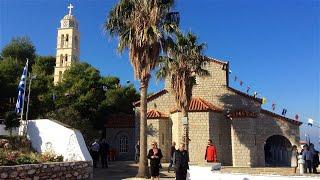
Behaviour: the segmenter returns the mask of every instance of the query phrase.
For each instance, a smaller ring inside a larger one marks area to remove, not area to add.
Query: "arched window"
[[[58,81],[61,82],[62,80],[62,71],[59,71],[59,76]]]
[[[68,57],[68,55],[66,53],[65,56],[64,60],[65,66],[67,65]]]
[[[64,34],[62,34],[61,37],[60,47],[63,48],[64,44],[64,39],[65,41],[64,36]]]
[[[60,66],[63,66],[63,55],[61,53],[60,58]]]
[[[75,36],[75,40],[74,45],[77,50],[78,48],[78,38],[79,37]]]
[[[119,146],[120,144],[119,152],[122,153],[127,153],[128,151],[128,138],[125,136],[121,136],[120,138],[120,142]]]
[[[68,46],[69,36],[70,35],[66,34],[66,40],[65,38],[66,44],[66,46]]]

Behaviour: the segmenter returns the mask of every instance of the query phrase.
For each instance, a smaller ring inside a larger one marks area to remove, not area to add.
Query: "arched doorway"
[[[265,157],[265,162],[266,166],[290,166],[291,162],[291,150],[292,146],[290,142],[286,137],[279,135],[275,135],[271,136],[267,139],[264,147]]]

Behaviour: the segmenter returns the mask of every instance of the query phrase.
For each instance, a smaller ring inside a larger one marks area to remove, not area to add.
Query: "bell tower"
[[[78,62],[79,61],[80,49],[80,35],[78,29],[78,23],[75,18],[72,14],[72,9],[73,7],[71,3],[68,7],[69,11],[69,13],[63,17],[63,18],[60,22],[60,28],[58,28],[57,39],[56,64],[54,72],[54,85],[56,85],[60,82],[62,81],[64,71],[70,67],[74,62]]]

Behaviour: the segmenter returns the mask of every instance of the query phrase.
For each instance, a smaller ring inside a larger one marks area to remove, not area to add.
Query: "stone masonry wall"
[[[62,179],[88,179],[92,177],[93,173],[92,165],[91,161],[79,161],[77,162],[61,162],[55,163],[33,164],[26,165],[8,166],[0,166],[0,180],[36,180],[41,179],[45,180]]]
[[[188,117],[189,115],[189,137],[191,141],[189,143],[189,157],[191,162],[204,162],[205,153],[207,142],[209,138],[209,112],[189,112]],[[182,138],[182,133],[181,136]]]
[[[135,145],[136,143],[134,133],[134,128],[106,128],[106,139],[109,144],[111,149],[116,149],[116,160],[134,160],[135,154]],[[126,152],[121,153],[119,152],[120,148],[120,139],[123,135],[124,136],[128,138],[128,152],[124,153]]]
[[[233,166],[265,166],[265,161],[264,146],[268,138],[274,135],[280,135],[285,137],[290,141],[292,145],[299,145],[299,126],[294,125],[286,121],[280,119],[276,119],[271,116],[263,114],[259,114],[258,118],[234,118],[232,121],[231,133],[232,135],[232,148],[233,162]]]
[[[148,130],[147,135],[148,133],[147,140],[147,147],[148,149],[152,148],[151,145],[152,142],[157,142],[158,146],[161,150],[163,155],[162,162],[169,162],[170,158],[170,150],[171,138],[169,132],[169,119],[148,119],[147,122]]]
[[[218,161],[222,163],[222,165],[232,165],[231,138],[230,124],[230,120],[225,118],[225,116],[221,113],[210,112],[209,117],[209,132],[210,136],[209,137],[213,142],[217,149],[217,157]]]

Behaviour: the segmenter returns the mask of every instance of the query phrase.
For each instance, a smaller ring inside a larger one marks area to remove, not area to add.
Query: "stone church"
[[[193,89],[193,97],[189,107],[189,133],[190,143],[189,147],[190,159],[191,163],[200,163],[205,162],[204,158],[207,140],[211,138],[217,148],[218,156],[218,161],[225,165],[231,165],[237,167],[280,166],[289,166],[290,162],[292,145],[299,145],[299,127],[301,123],[292,119],[276,114],[267,110],[262,109],[262,99],[250,95],[239,91],[229,86],[229,63],[210,58],[210,62],[206,68],[212,76],[202,78],[197,76],[196,83]],[[147,119],[148,131],[147,144],[149,149],[152,141],[156,141],[163,152],[164,156],[163,161],[169,161],[169,151],[172,140],[178,144],[182,141],[182,114],[176,107],[174,97],[170,92],[170,83],[167,79],[164,89],[152,95],[147,98],[148,104]],[[135,135],[137,142],[139,135],[139,110],[140,102],[136,102]]]

